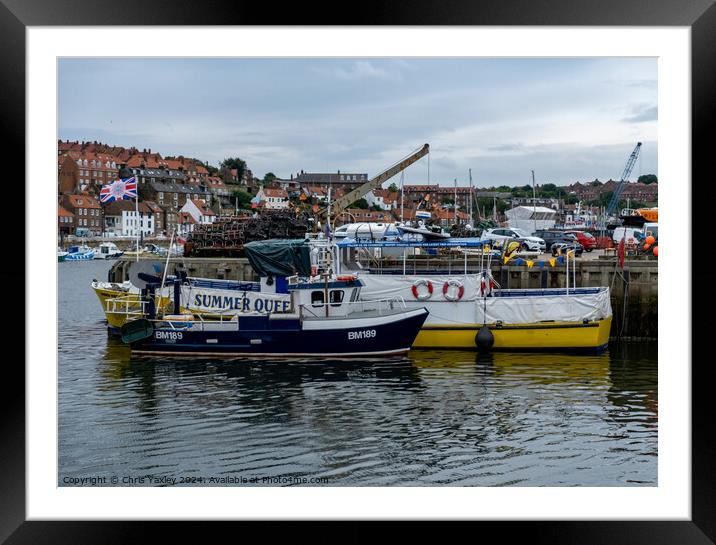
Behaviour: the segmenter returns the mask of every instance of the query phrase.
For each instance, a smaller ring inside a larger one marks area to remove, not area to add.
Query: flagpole
[[[139,220],[138,201],[139,197],[138,190],[135,201],[136,223],[137,228],[136,235],[136,260],[138,263],[139,259]]]

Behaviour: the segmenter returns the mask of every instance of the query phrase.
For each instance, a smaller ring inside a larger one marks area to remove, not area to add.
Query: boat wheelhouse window
[[[331,306],[340,306],[344,296],[344,290],[331,290],[329,293],[329,299]]]
[[[312,306],[322,306],[324,303],[324,292],[322,291],[313,291],[311,294],[311,302]]]

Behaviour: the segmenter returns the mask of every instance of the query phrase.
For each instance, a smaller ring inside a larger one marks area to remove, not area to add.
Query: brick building
[[[91,196],[86,194],[81,194],[77,195],[63,195],[60,199],[60,205],[75,216],[75,229],[73,234],[81,234],[83,233],[94,236],[102,234],[103,228],[103,212],[98,200]]]
[[[67,235],[75,233],[75,221],[74,214],[69,211],[62,206],[58,204],[58,233],[62,235]]]

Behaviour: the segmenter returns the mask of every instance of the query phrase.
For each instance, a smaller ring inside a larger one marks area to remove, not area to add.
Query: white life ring
[[[459,280],[455,279],[450,279],[444,283],[442,291],[445,298],[449,301],[455,301],[459,300],[463,297],[464,293],[464,286]],[[457,290],[453,292],[449,291],[451,286],[457,287]]]
[[[415,299],[420,300],[425,300],[429,299],[432,295],[433,291],[433,285],[429,280],[425,279],[417,279],[413,284],[411,288],[412,293]],[[417,288],[422,285],[426,286],[427,291],[421,293]]]

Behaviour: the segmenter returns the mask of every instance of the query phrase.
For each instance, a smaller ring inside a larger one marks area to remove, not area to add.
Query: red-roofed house
[[[135,237],[140,234],[145,237],[155,235],[154,218],[151,208],[144,203],[140,202],[138,206],[139,214],[137,216],[136,205],[134,200],[113,201],[104,207],[105,225],[105,231],[114,233],[118,236],[128,236]]]
[[[375,190],[368,192],[365,197],[366,201],[372,206],[378,205],[383,210],[391,210],[398,207],[399,196],[398,192],[391,192],[386,189],[375,189]]]
[[[75,232],[71,234],[78,234],[78,231],[94,235],[99,235],[102,231],[102,209],[98,201],[92,196],[84,194],[78,195],[63,195],[60,200],[60,205],[70,212],[74,214],[75,220]]]
[[[67,194],[76,192],[79,188],[79,169],[75,161],[67,153],[58,156],[58,194]]]
[[[75,227],[75,219],[73,214],[62,206],[58,204],[58,233],[66,235],[74,233]]]
[[[208,224],[213,223],[216,219],[216,214],[208,205],[204,200],[196,200],[192,199],[187,201],[180,211],[180,213],[186,213],[190,214],[196,223],[203,224]]]
[[[177,216],[177,236],[185,236],[192,232],[197,222],[188,212],[179,212]]]
[[[264,203],[264,207],[268,210],[283,210],[289,208],[289,200],[287,190],[276,188],[267,188],[261,187],[257,193],[257,197]]]

